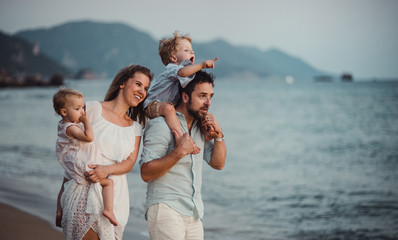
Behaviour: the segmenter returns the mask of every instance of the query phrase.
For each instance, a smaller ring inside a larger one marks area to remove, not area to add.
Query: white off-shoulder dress
[[[62,226],[66,239],[82,239],[90,228],[96,232],[101,240],[114,239],[118,240],[122,238],[124,229],[128,220],[130,207],[128,186],[126,174],[109,176],[114,182],[114,213],[118,222],[118,226],[113,226],[108,219],[101,214],[103,205],[100,198],[96,197],[96,190],[88,184],[80,184],[75,181],[67,181],[64,185],[64,191],[61,198],[61,204],[63,211]],[[118,163],[126,159],[134,151],[135,143],[135,138],[142,135],[142,127],[138,122],[134,121],[133,125],[126,127],[122,127],[108,121],[102,117],[102,106],[100,102],[86,102],[87,113],[94,131],[94,141],[101,153],[104,165],[108,165]]]

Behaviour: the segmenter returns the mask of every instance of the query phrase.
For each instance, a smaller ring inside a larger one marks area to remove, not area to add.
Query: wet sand
[[[10,206],[2,203],[0,203],[0,225],[2,226],[0,229],[0,239],[14,240],[42,240],[47,239],[56,240],[60,240],[64,239],[63,233],[59,230],[57,230],[50,226],[46,221],[32,215]]]
[[[61,230],[55,226],[56,199],[57,193],[53,193],[33,184],[24,182],[25,181],[0,176],[0,239],[8,240],[39,239],[43,240],[48,239],[56,240],[59,239],[65,239]],[[130,214],[129,221],[126,227],[123,238],[124,239],[149,240],[145,219],[135,217]]]

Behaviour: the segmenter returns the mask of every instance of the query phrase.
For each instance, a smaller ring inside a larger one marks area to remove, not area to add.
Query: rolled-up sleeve
[[[209,142],[205,142],[204,149],[203,159],[208,163],[210,162],[212,153],[213,151],[214,144],[213,141],[207,141]]]
[[[144,132],[143,143],[143,147],[140,161],[139,162],[140,166],[145,163],[152,161],[152,160],[164,157],[167,153],[169,147],[169,143],[174,139],[170,139],[173,137],[171,132],[163,117],[157,117],[157,118],[149,120]]]

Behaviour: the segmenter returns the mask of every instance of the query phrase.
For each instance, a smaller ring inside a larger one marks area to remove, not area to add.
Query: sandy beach
[[[48,223],[46,221],[27,213],[5,204],[0,203],[0,222],[1,226],[0,233],[0,239],[7,240],[41,240],[45,239],[60,240],[64,239],[63,233],[60,231],[55,229]]]
[[[2,176],[0,179],[0,222],[1,226],[0,233],[0,239],[9,240],[19,240],[28,239],[32,240],[39,239],[43,240],[50,239],[55,240],[60,239],[64,239],[63,234],[60,228],[55,227],[56,193],[49,193],[46,189],[30,184],[18,179],[7,178]],[[129,239],[146,240],[150,238],[147,235],[146,223],[144,218],[137,218],[130,215],[128,226],[125,230],[123,239]]]

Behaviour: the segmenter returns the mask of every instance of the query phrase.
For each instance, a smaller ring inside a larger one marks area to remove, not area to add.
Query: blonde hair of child
[[[83,94],[78,91],[74,89],[66,88],[61,88],[58,92],[54,94],[53,99],[53,107],[55,111],[58,115],[62,116],[60,110],[65,107],[66,103],[71,96],[83,97]]]
[[[162,62],[165,66],[170,63],[171,63],[171,56],[177,52],[177,45],[178,45],[180,41],[184,39],[188,41],[192,44],[192,40],[190,36],[187,34],[179,35],[179,31],[175,31],[172,38],[162,38],[159,42],[159,54],[161,58]]]

